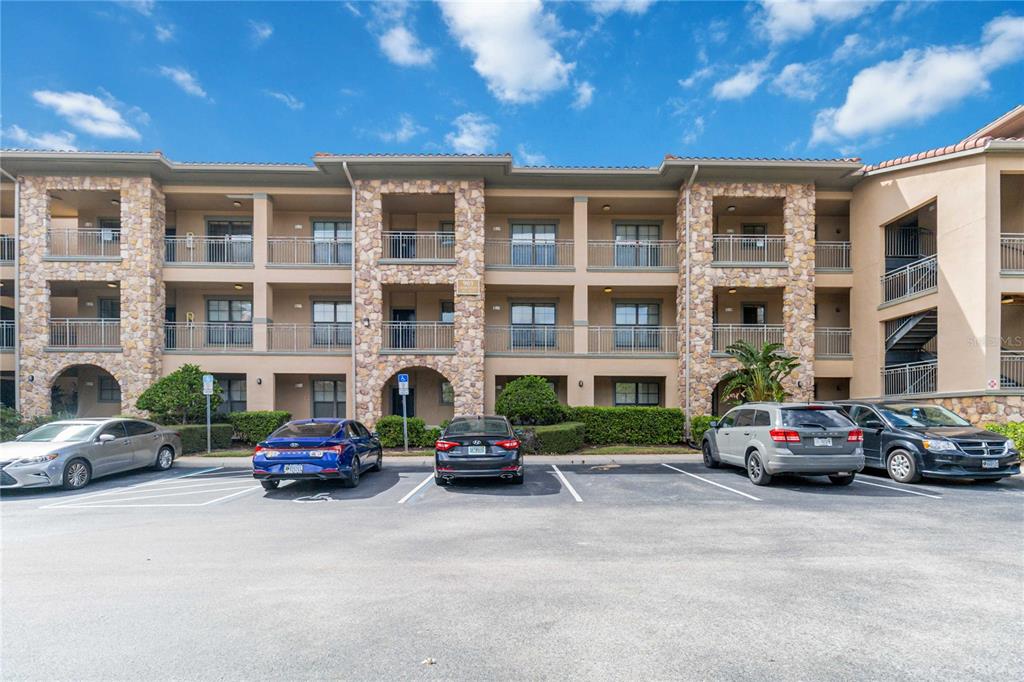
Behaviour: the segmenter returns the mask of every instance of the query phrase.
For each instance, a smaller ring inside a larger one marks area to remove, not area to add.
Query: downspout
[[[351,353],[351,361],[352,373],[351,380],[353,400],[352,400],[351,419],[358,419],[358,406],[357,373],[356,369],[357,361],[357,348],[358,344],[354,343],[355,339],[355,331],[357,323],[356,306],[356,269],[355,265],[356,259],[356,194],[354,182],[348,166],[347,161],[342,161],[342,167],[351,189],[351,253],[350,257],[351,279],[352,332],[353,343]]]
[[[14,409],[20,413],[20,342],[19,303],[20,297],[19,293],[20,245],[20,181],[5,170],[0,167],[0,172],[14,183],[14,242],[15,246],[14,261],[14,329],[14,402]]]
[[[684,188],[685,213],[684,217],[686,237],[684,264],[684,311],[685,360],[684,379],[684,387],[685,397],[684,401],[685,433],[688,442],[691,437],[691,400],[690,396],[691,374],[691,343],[690,339],[691,325],[690,303],[691,297],[691,259],[690,255],[692,242],[691,233],[690,199],[691,189],[699,170],[699,165],[695,164],[691,175]]]

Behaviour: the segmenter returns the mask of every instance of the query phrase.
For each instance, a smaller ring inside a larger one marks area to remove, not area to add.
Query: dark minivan
[[[1019,454],[1011,438],[972,426],[969,422],[947,409],[935,404],[900,401],[835,401],[864,432],[865,466],[885,469],[893,480],[903,483],[917,482],[923,477],[950,478],[968,478],[986,482],[993,482],[1020,472]]]
[[[520,441],[504,416],[457,416],[451,421],[435,444],[435,484],[442,486],[458,478],[498,477],[512,484],[521,484],[525,481]]]

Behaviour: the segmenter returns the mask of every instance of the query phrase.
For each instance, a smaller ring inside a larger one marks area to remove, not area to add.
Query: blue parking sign
[[[406,383],[406,385],[409,381],[409,377],[408,374],[404,373],[400,373],[397,375],[397,379],[398,383]]]

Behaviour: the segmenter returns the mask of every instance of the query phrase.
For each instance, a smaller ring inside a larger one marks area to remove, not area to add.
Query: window
[[[750,409],[740,409],[736,415],[735,426],[740,427],[752,426],[754,419],[754,410]]]
[[[786,408],[781,410],[781,422],[783,426],[798,427],[802,426],[819,427],[825,429],[851,426],[851,421],[838,409],[802,408]]]
[[[98,301],[98,314],[100,319],[120,319],[120,298],[100,298]]]
[[[440,322],[447,324],[454,324],[454,301],[441,301],[440,306]]]
[[[556,317],[556,307],[554,303],[512,303],[511,308],[511,344],[513,349],[518,348],[555,347],[556,342],[556,332],[554,328]]]
[[[117,381],[113,377],[107,376],[105,377],[100,377],[98,383],[98,402],[112,402],[121,403],[121,390]]]
[[[766,410],[756,410],[753,419],[753,426],[771,426],[771,416]]]
[[[341,379],[319,379],[313,381],[313,418],[343,418],[346,413],[345,381]]]
[[[221,219],[207,221],[206,230],[207,236],[211,238],[207,242],[207,262],[236,262],[243,263],[252,262],[252,222],[248,220]]]
[[[124,422],[120,421],[116,421],[105,426],[97,435],[97,437],[107,434],[114,436],[115,439],[123,438],[127,436],[124,425]]]
[[[660,385],[655,382],[615,382],[615,406],[656,406],[660,404]]]
[[[362,423],[358,422],[353,422],[357,431],[360,435],[360,436],[368,439],[371,435],[369,431]]]
[[[284,425],[270,435],[268,439],[327,438],[334,435],[338,430],[340,426],[340,422],[317,422],[313,423],[292,423]]]
[[[726,413],[719,421],[719,427],[722,428],[730,427],[735,425],[736,416],[738,415],[739,411],[738,409],[734,409]]]
[[[143,435],[156,432],[156,428],[152,425],[141,421],[128,421],[124,423],[128,436],[134,436]]]
[[[252,339],[252,301],[239,299],[207,299],[207,321],[210,325],[207,329],[207,342],[212,345],[243,346],[251,345]]]
[[[614,266],[619,267],[658,267],[661,263],[659,245],[651,243],[660,240],[661,225],[657,223],[616,223],[615,228],[615,257]]]
[[[872,428],[877,428],[877,425],[882,423],[881,418],[868,408],[860,406],[854,406],[847,408],[850,419],[860,426],[869,428],[872,424],[876,425]]]
[[[751,235],[764,236],[767,232],[767,224],[759,223],[743,223],[741,226],[741,232],[744,236]]]
[[[120,219],[101,218],[97,221],[99,229],[99,236],[101,244],[102,254],[112,256],[116,255],[120,248],[121,228],[121,224]]]
[[[512,242],[511,249],[512,265],[528,266],[532,265],[549,266],[558,265],[555,247],[557,226],[553,223],[518,223],[511,224]]]
[[[222,401],[217,410],[217,414],[227,414],[231,412],[245,411],[247,408],[246,379],[242,378],[228,377],[218,377],[217,380],[221,387],[221,397]]]
[[[314,301],[312,305],[313,325],[313,342],[314,346],[347,347],[351,345],[352,326],[352,317],[353,311],[351,301]]]
[[[763,304],[742,304],[741,308],[742,320],[742,324],[747,325],[764,325],[766,317],[766,306]]]
[[[455,230],[455,225],[453,221],[440,221],[438,231],[442,233],[441,240],[441,245],[444,247],[450,247],[454,245],[455,238],[454,234]],[[447,257],[447,253],[442,257]]]
[[[440,387],[440,396],[439,403],[442,405],[454,405],[454,390],[452,384],[447,381],[442,381]]]
[[[660,303],[626,303],[620,302],[615,304],[615,347],[621,349],[634,349],[644,351],[661,350],[661,337],[660,330],[655,328],[660,324]]]
[[[347,220],[314,220],[312,224],[313,238],[313,262],[319,264],[351,264],[352,242],[351,222]]]

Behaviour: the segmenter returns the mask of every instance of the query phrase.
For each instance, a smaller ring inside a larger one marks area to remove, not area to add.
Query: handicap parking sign
[[[409,380],[408,374],[404,373],[399,373],[397,376],[398,383],[405,383],[407,384]]]

